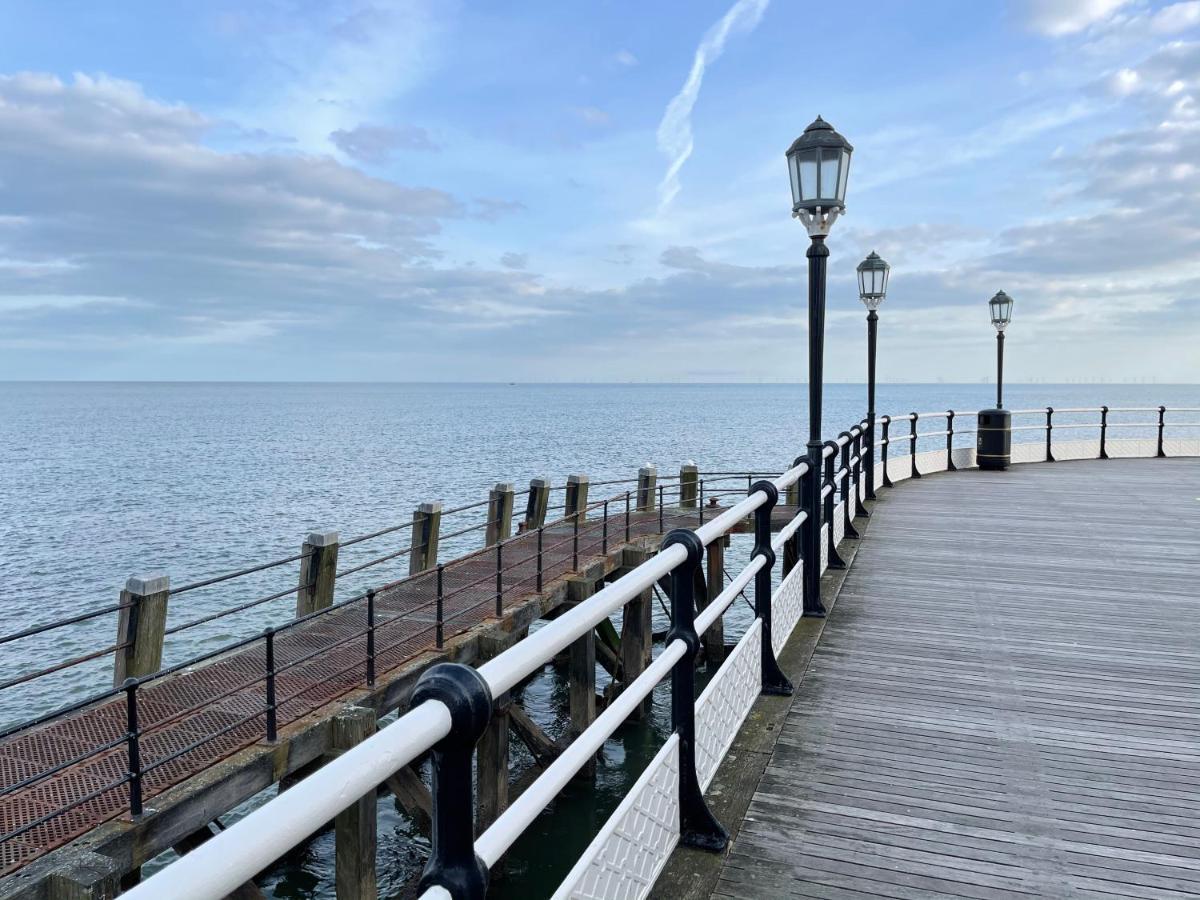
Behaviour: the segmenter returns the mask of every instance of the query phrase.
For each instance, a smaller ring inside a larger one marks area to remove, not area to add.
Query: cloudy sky
[[[919,4],[879,0],[714,0],[473,3],[448,0],[58,3],[6,0],[0,17],[0,378],[354,380],[800,380],[805,376],[805,234],[791,212],[783,150],[819,112],[856,145],[844,217],[831,237],[827,372],[831,380],[861,380],[864,325],[852,269],[873,248],[893,264],[892,290],[881,312],[883,379],[975,381],[991,373],[993,340],[985,302],[1000,287],[1017,299],[1007,352],[1011,380],[1123,379],[1200,382],[1200,0],[923,0]]]

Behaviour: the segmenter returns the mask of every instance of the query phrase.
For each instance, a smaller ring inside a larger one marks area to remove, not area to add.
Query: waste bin
[[[977,422],[977,464],[982,469],[992,469],[1003,470],[1009,466],[1011,459],[1011,412],[1001,409],[989,409],[979,411]]]

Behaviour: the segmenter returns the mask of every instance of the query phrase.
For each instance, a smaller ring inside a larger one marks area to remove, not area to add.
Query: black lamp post
[[[1003,356],[1005,331],[1011,320],[1013,299],[1003,291],[999,291],[989,302],[991,321],[997,332],[997,401],[995,409],[980,411],[978,415],[977,436],[977,463],[981,469],[1007,469],[1011,459],[1011,414],[1003,408],[1002,399],[1003,377]]]
[[[844,200],[852,147],[847,140],[819,116],[786,152],[793,199],[792,215],[804,224],[811,239],[807,253],[808,265],[809,413],[810,423],[807,447],[810,469],[807,479],[804,505],[809,515],[804,525],[805,563],[805,615],[825,615],[825,609],[820,600],[820,518],[822,483],[822,441],[821,437],[826,270],[829,253],[825,240],[833,224],[845,208]]]
[[[877,325],[878,319],[877,310],[885,299],[890,267],[876,252],[872,251],[857,267],[861,300],[868,310],[867,320],[868,346],[868,381],[865,473],[867,485],[866,499],[877,500],[874,490],[874,461],[875,457],[874,442]]]

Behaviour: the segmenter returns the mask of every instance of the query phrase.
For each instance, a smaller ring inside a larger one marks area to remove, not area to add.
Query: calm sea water
[[[802,451],[808,425],[805,385],[552,385],[0,383],[0,583],[4,584],[5,633],[116,602],[126,576],[165,569],[176,585],[294,552],[312,529],[338,529],[344,538],[407,521],[420,501],[441,500],[451,507],[483,499],[495,481],[514,481],[519,491],[532,476],[547,475],[560,485],[569,473],[585,472],[595,481],[633,477],[646,461],[670,475],[688,458],[705,470],[779,471]],[[596,783],[577,786],[556,805],[563,814],[540,821],[512,855],[509,875],[497,888],[502,896],[539,897],[562,874],[660,742],[668,727],[669,710],[660,696],[649,725],[622,731],[606,746]],[[1200,406],[1200,387],[1175,385],[1038,385],[1007,386],[1007,407]],[[112,660],[103,659],[0,692],[0,723],[11,723],[109,686]],[[0,681],[113,643],[115,615],[2,647]],[[295,599],[290,597],[172,636],[165,647],[168,664],[291,618]],[[295,585],[293,564],[178,597],[170,609],[169,626]],[[992,385],[881,385],[877,411],[974,410],[993,403]],[[384,896],[395,895],[425,856],[424,840],[389,801],[381,803],[380,864]],[[274,871],[267,883],[276,897],[331,897],[332,841],[327,835],[300,849]],[[525,705],[553,734],[563,726],[564,684],[550,669],[526,690]],[[824,412],[826,435],[834,434],[863,415],[866,389],[861,385],[827,385]],[[407,532],[343,549],[341,566],[350,566],[404,547]],[[338,583],[339,595],[397,578],[408,570],[404,557]],[[443,559],[478,545],[479,535],[443,543]],[[560,856],[531,851],[552,830]],[[727,626],[736,636],[748,615],[735,604]],[[1110,421],[1149,422],[1153,414],[1121,413]],[[515,776],[529,766],[515,741]],[[1063,415],[1057,421],[1092,421],[1095,417]],[[1153,431],[1135,428],[1122,434],[1147,437]],[[731,567],[748,549],[736,544]],[[921,449],[944,446],[943,439],[930,439]],[[1042,439],[1035,431],[1014,438]]]

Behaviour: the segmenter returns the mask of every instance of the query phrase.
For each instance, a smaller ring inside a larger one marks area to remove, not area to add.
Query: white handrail
[[[785,544],[795,533],[800,526],[807,518],[807,511],[801,511],[795,516],[785,525],[780,530],[775,539],[773,539],[771,544],[772,548],[776,553],[780,552]]]
[[[364,795],[373,793],[378,785],[450,733],[451,715],[443,703],[430,700],[410,710],[401,718],[308,776],[302,783],[283,793],[122,895],[123,900],[210,900],[228,895],[287,852]]]

